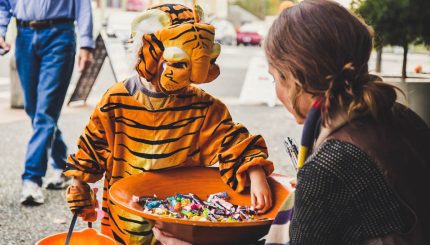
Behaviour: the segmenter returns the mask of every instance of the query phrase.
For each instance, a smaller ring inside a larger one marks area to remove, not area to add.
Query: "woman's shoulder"
[[[319,168],[324,169],[336,175],[342,176],[344,174],[345,168],[349,168],[353,167],[358,164],[363,167],[367,163],[371,163],[370,158],[359,147],[347,142],[341,140],[333,139],[329,139],[321,144],[309,157],[304,167],[311,168]]]
[[[343,201],[352,200],[354,193],[361,189],[368,189],[366,179],[368,178],[377,179],[379,182],[384,180],[376,168],[372,167],[372,162],[364,152],[354,145],[338,140],[328,140],[323,143],[309,156],[304,165],[298,172],[298,189],[302,188],[309,189],[304,191],[308,193],[312,190],[319,196],[323,196],[334,191],[343,197]]]
[[[330,175],[334,178],[336,178],[343,184],[345,188],[351,191],[359,190],[364,188],[371,189],[375,191],[386,191],[389,187],[380,171],[376,166],[372,158],[356,145],[343,141],[335,139],[329,139],[319,146],[309,158],[303,168],[308,168],[308,171]],[[374,189],[379,187],[379,190]]]
[[[405,224],[400,215],[401,211],[401,206],[400,201],[394,190],[387,182],[382,173],[376,166],[372,159],[366,153],[356,146],[350,143],[335,139],[331,139],[326,141],[311,155],[298,175],[298,183],[302,180],[305,184],[306,189],[315,189],[313,192],[318,199],[324,198],[326,196],[337,199],[332,201],[336,207],[341,207],[351,212],[349,217],[354,217],[350,224],[350,228],[347,232],[359,232],[364,237],[378,237],[392,232],[401,230],[405,228]],[[302,190],[303,193],[308,190]],[[298,184],[297,189],[301,186]]]

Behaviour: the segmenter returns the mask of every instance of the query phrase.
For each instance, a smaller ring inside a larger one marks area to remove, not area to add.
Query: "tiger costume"
[[[168,94],[177,93],[182,89],[192,83],[205,83],[213,81],[219,74],[219,67],[214,63],[220,52],[220,45],[214,42],[215,31],[213,26],[201,23],[195,23],[192,10],[180,5],[167,4],[160,7],[152,8],[147,11],[141,16],[135,19],[132,24],[132,36],[136,34],[139,24],[146,21],[153,23],[155,28],[162,28],[154,33],[144,33],[142,40],[143,44],[139,54],[139,60],[136,66],[138,73],[148,81],[153,80],[157,69],[157,64],[162,57],[166,62],[166,66],[157,85],[161,91]]]
[[[148,244],[152,239],[152,224],[140,217],[124,211],[109,200],[108,190],[119,179],[146,171],[195,166],[211,166],[219,162],[219,169],[222,180],[235,190],[239,192],[249,185],[248,169],[252,166],[261,166],[269,176],[273,171],[273,163],[267,159],[268,155],[264,139],[260,136],[252,136],[243,125],[234,123],[225,104],[190,83],[211,82],[219,73],[219,68],[214,64],[219,52],[219,47],[214,48],[213,41],[214,30],[212,26],[193,22],[193,11],[181,5],[162,5],[148,10],[151,16],[144,15],[139,20],[155,23],[149,19],[154,18],[162,24],[162,29],[152,33],[144,34],[142,38],[143,45],[139,54],[140,60],[136,66],[139,74],[113,86],[106,92],[92,114],[89,122],[78,141],[78,151],[68,157],[65,175],[74,177],[85,182],[92,183],[104,178],[102,209],[105,213],[101,223],[101,232],[114,238],[119,244]],[[142,80],[150,81],[157,72],[153,67],[158,61],[150,59],[164,59],[167,65],[160,77],[159,86],[163,92],[154,92],[143,85]],[[69,190],[68,202],[75,207],[85,207],[89,205],[86,197],[72,195]],[[138,32],[134,27],[133,36]],[[169,21],[164,17],[169,15]]]

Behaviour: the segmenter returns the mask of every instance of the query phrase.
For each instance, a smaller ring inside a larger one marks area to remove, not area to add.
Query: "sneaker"
[[[22,192],[20,202],[24,205],[40,205],[44,203],[44,198],[41,187],[36,183],[32,181],[26,180],[23,181],[23,185]]]
[[[55,190],[66,189],[70,181],[70,177],[66,177],[63,173],[63,170],[59,169],[54,169],[51,178],[47,180],[46,188],[48,189]]]

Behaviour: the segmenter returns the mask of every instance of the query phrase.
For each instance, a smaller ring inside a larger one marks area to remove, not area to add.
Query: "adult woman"
[[[396,88],[382,82],[380,78],[369,74],[367,65],[372,47],[372,34],[366,24],[335,2],[320,0],[306,0],[285,10],[273,24],[266,40],[265,49],[269,63],[269,70],[276,82],[276,90],[278,97],[299,123],[305,123],[299,158],[299,169],[294,207],[290,230],[290,244],[430,244],[430,200],[427,189],[430,185],[430,150],[428,142],[430,135],[429,127],[412,111],[396,103]]]

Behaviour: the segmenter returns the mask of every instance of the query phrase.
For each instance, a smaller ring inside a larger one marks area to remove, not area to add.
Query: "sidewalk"
[[[10,109],[9,92],[7,88],[9,81],[4,70],[0,77],[0,134],[2,139],[0,143],[0,165],[4,174],[0,179],[0,244],[33,244],[41,238],[51,234],[67,231],[72,216],[67,207],[63,191],[50,191],[44,190],[46,200],[44,205],[37,207],[22,207],[19,203],[19,197],[21,189],[21,175],[24,166],[23,162],[28,141],[31,135],[31,128],[30,121],[23,110]],[[204,90],[221,99],[228,107],[235,121],[244,124],[252,134],[261,134],[265,139],[268,146],[270,158],[275,164],[276,173],[291,175],[295,174],[287,155],[284,150],[282,140],[288,136],[295,138],[299,143],[301,128],[283,107],[279,106],[270,108],[264,105],[240,105],[239,100],[240,93],[250,57],[255,53],[255,49],[245,49],[235,50],[226,47],[226,52],[219,60],[222,72],[219,78],[215,82],[201,86]],[[59,122],[59,126],[71,153],[77,151],[76,142],[89,119],[91,112],[103,93],[115,82],[108,65],[104,65],[89,97],[85,106],[64,106]],[[66,104],[75,86],[78,73],[75,73],[66,98]],[[76,230],[84,228],[84,223],[78,221]],[[99,228],[99,222],[95,222],[95,227]],[[101,188],[102,181],[96,186]],[[48,169],[47,177],[51,173]],[[244,55],[241,51],[247,51]]]
[[[22,207],[19,203],[19,196],[21,188],[21,181],[20,176],[23,170],[23,165],[27,142],[31,134],[31,126],[23,110],[12,110],[8,108],[8,103],[2,103],[0,110],[0,134],[2,138],[0,142],[0,165],[4,174],[0,180],[0,244],[33,244],[41,238],[51,234],[67,231],[71,218],[64,196],[64,191],[50,191],[44,190],[46,200],[44,205],[36,207]],[[283,148],[282,139],[290,135],[298,140],[301,127],[296,125],[294,121],[283,107],[269,108],[265,106],[240,106],[226,102],[235,121],[245,124],[251,132],[263,135],[267,143],[271,158],[275,163],[277,173],[290,175],[294,173],[288,162],[288,158]],[[99,96],[91,95],[88,106],[70,107],[65,106],[58,125],[62,130],[65,139],[71,153],[76,151],[76,142],[89,118],[94,106],[93,102],[98,100]],[[85,223],[78,222],[76,229],[84,229]],[[95,227],[99,228],[99,222],[95,222]],[[101,188],[101,180],[96,187]]]
[[[9,78],[7,77],[0,77],[0,87],[5,87],[9,86]],[[7,93],[3,91],[1,91],[0,94],[0,99],[10,98],[9,97],[9,93]]]
[[[24,110],[22,109],[15,109],[10,107],[10,91],[0,91],[0,128],[5,124],[16,122],[25,121],[29,123],[29,119]],[[68,107],[70,106],[64,106],[62,111],[62,115],[66,115],[71,114],[78,113],[84,108],[93,108],[95,105],[87,104],[88,105]],[[3,83],[6,79],[0,77],[0,84]]]

